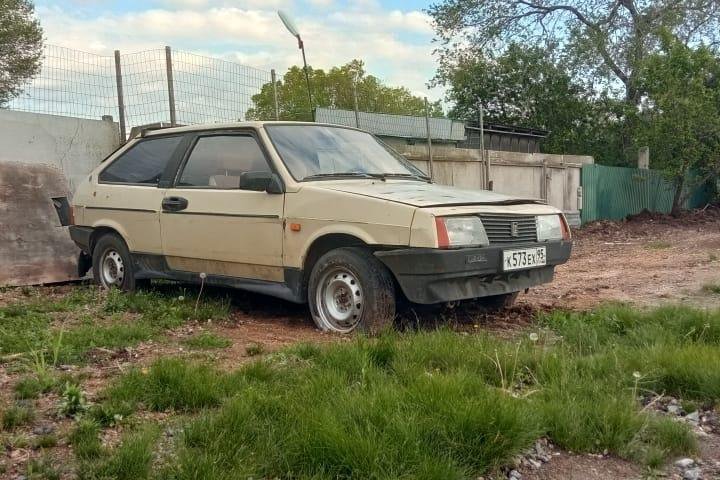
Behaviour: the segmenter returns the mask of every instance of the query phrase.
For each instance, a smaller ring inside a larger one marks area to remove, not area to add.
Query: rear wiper
[[[307,176],[302,179],[304,180],[308,180],[326,178],[377,178],[375,175],[361,172],[340,172],[336,173],[319,173]]]

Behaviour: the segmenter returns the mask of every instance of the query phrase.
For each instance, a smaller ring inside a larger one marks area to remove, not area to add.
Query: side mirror
[[[277,175],[273,172],[261,171],[256,171],[254,172],[245,172],[241,173],[239,181],[239,187],[241,190],[258,191],[264,191],[271,194],[276,194],[283,193],[282,183]]]

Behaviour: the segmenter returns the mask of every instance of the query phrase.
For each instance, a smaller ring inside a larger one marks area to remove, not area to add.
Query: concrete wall
[[[0,110],[0,285],[24,285],[64,281],[77,278],[76,259],[79,251],[69,238],[66,227],[61,226],[52,201],[53,197],[69,196],[80,181],[104,158],[118,147],[118,124],[100,120],[90,120],[4,110]]]
[[[536,153],[523,153],[486,150],[486,156],[490,162],[490,179],[493,184],[493,190],[505,194],[529,198],[540,198],[570,214],[575,218],[581,207],[578,203],[578,189],[580,185],[580,172],[583,164],[593,163],[593,158],[589,156],[559,155]],[[433,145],[433,158],[434,180],[438,183],[472,189],[482,189],[484,184],[484,167],[480,150],[458,148],[450,144]],[[427,144],[420,142],[409,144],[399,141],[389,142],[393,147],[425,172],[429,172]]]

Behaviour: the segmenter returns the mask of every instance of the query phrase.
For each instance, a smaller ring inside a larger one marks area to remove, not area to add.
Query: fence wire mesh
[[[247,111],[253,107],[252,96],[260,92],[263,85],[271,81],[271,73],[224,60],[181,51],[172,51],[172,70],[169,74],[166,50],[161,48],[119,55],[126,129],[151,123],[171,121],[171,97],[168,76],[171,75],[176,120],[178,124],[212,123],[245,120]],[[40,73],[23,87],[21,94],[8,103],[7,108],[22,111],[94,119],[109,115],[118,121],[119,115],[118,81],[114,56],[104,56],[47,44]]]
[[[246,112],[253,106],[252,97],[260,91],[263,85],[271,81],[271,76],[269,72],[218,59],[203,56],[182,51],[172,51],[172,63],[177,119],[179,123],[191,124],[200,123],[240,121],[245,120]]]
[[[9,102],[8,107],[12,109],[29,112],[98,119],[104,115],[117,115],[117,99],[115,83],[113,58],[47,44],[44,52],[43,67],[38,75],[24,86],[21,94]]]

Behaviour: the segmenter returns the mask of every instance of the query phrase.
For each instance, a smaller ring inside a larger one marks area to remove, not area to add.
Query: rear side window
[[[269,172],[270,169],[263,153],[254,137],[245,135],[217,135],[213,136],[200,137],[197,141],[180,176],[177,186],[185,186],[227,189],[235,189],[239,188],[240,175],[245,172]]]
[[[181,136],[142,140],[121,155],[102,171],[98,177],[100,182],[122,183],[151,185],[156,186],[169,161],[182,138]]]

